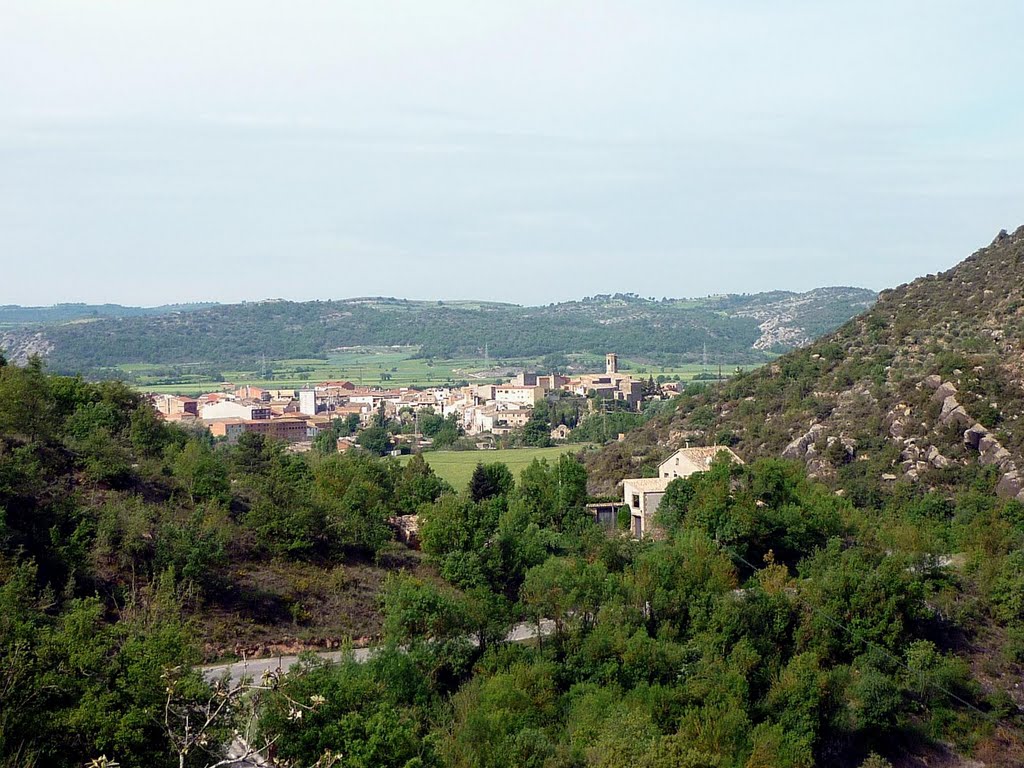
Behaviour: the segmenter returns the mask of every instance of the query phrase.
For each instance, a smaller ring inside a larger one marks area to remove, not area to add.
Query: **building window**
[[[633,508],[640,508],[640,496],[637,494],[633,494],[632,499],[632,504]]]

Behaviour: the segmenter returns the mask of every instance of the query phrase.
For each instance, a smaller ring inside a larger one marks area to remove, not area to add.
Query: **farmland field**
[[[487,360],[480,357],[437,360],[416,357],[417,347],[359,347],[333,353],[326,358],[269,360],[257,370],[212,370],[208,364],[167,366],[143,364],[124,364],[113,370],[144,391],[193,395],[222,388],[225,383],[237,386],[248,384],[271,389],[299,388],[314,383],[333,380],[348,380],[360,386],[379,386],[384,388],[441,386],[466,382],[495,383],[523,369],[540,372],[547,372],[539,358]],[[619,360],[621,369],[640,377],[654,376],[687,381],[700,374],[717,375],[717,365],[690,364],[670,366],[623,358]],[[566,355],[570,373],[603,369],[604,360],[599,355]],[[736,369],[736,365],[723,363],[723,373],[727,375]]]
[[[458,490],[464,489],[469,482],[477,463],[505,463],[517,480],[521,472],[535,459],[547,459],[550,463],[564,453],[575,453],[593,448],[590,444],[572,444],[545,448],[521,448],[517,449],[462,451],[435,451],[422,453],[423,457],[439,476]],[[403,464],[410,460],[412,456],[403,456],[398,459]]]

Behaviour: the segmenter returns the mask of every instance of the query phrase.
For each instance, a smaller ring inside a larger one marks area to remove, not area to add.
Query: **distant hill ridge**
[[[167,314],[174,312],[190,312],[217,306],[215,302],[197,302],[144,307],[109,304],[63,303],[47,306],[0,305],[0,324],[45,324],[104,318]]]
[[[607,488],[638,463],[652,463],[685,441],[730,442],[744,458],[779,455],[804,461],[812,473],[854,493],[903,482],[951,487],[981,473],[991,473],[1001,496],[1024,498],[1024,229],[1001,231],[992,243],[949,270],[882,292],[875,306],[809,346],[793,351],[762,369],[740,376],[719,388],[683,400],[680,408],[628,435],[624,443],[610,447],[594,460],[598,487]]]
[[[421,356],[443,358],[481,355],[486,348],[493,358],[531,357],[557,353],[617,351],[628,355],[672,355],[692,360],[702,359],[705,345],[712,360],[761,362],[780,352],[810,341],[872,305],[877,294],[861,288],[829,287],[802,293],[781,292],[688,299],[646,299],[633,294],[614,294],[537,307],[482,301],[416,301],[384,297],[363,297],[334,301],[294,302],[279,300],[201,307],[184,311],[180,307],[103,314],[80,314],[67,320],[0,328],[0,346],[16,361],[34,353],[43,354],[54,371],[93,371],[126,363],[169,364],[203,362],[221,365],[267,359],[322,357],[339,348],[366,345],[405,345],[421,347]]]

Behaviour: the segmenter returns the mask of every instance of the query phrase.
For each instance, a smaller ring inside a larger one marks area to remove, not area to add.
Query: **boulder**
[[[927,452],[926,457],[927,460],[932,466],[940,469],[948,467],[950,463],[948,459],[941,454],[937,447],[931,446]]]
[[[917,446],[910,444],[901,453],[901,459],[909,461],[917,461],[921,454],[921,450]]]
[[[1008,472],[1012,469],[1016,469],[1012,460],[1012,456],[1008,450],[1001,446],[999,446],[996,450],[990,453],[991,459],[991,463],[1003,468]]]
[[[957,389],[951,382],[944,382],[936,389],[932,397],[932,401],[938,403],[943,402],[949,398],[957,394]]]
[[[941,385],[942,381],[941,377],[937,374],[933,374],[926,377],[921,381],[921,385],[926,388],[933,390],[937,389]]]
[[[967,446],[976,450],[980,450],[979,447],[980,441],[989,434],[987,429],[978,422],[964,432],[964,442]]]
[[[999,443],[991,434],[986,432],[986,433],[978,442],[977,447],[979,451],[984,454],[995,450],[1001,447]]]
[[[965,428],[971,425],[974,421],[962,406],[958,405],[940,417],[940,422],[944,424],[951,424]]]
[[[1018,497],[1024,490],[1024,483],[1022,483],[1019,473],[1015,470],[1002,476],[996,488],[997,495],[1006,498]]]
[[[815,442],[825,429],[824,425],[819,424],[815,424],[805,433],[788,444],[784,449],[782,453],[782,457],[792,459],[801,458],[806,454],[808,446]]]

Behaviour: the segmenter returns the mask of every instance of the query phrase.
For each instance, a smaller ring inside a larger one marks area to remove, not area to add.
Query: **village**
[[[501,437],[525,427],[538,402],[567,395],[593,398],[595,402],[613,403],[628,410],[638,411],[645,396],[645,381],[620,371],[616,353],[606,355],[605,372],[569,377],[555,373],[545,374],[521,372],[504,383],[420,388],[407,387],[390,389],[359,386],[350,381],[331,381],[313,384],[301,389],[266,389],[248,385],[205,393],[195,397],[167,394],[150,394],[151,401],[165,420],[206,426],[213,436],[234,444],[243,433],[254,432],[287,442],[295,453],[310,449],[313,440],[339,420],[348,420],[361,428],[369,426],[375,418],[394,419],[427,411],[457,421],[461,433],[471,437]],[[432,447],[430,439],[414,429],[411,435],[402,436],[406,451]],[[566,441],[571,428],[561,423],[551,430],[551,441]],[[356,444],[356,434],[338,437],[337,450],[344,452]],[[678,384],[670,382],[661,386],[657,396],[677,394]],[[488,440],[481,439],[477,447],[490,447]],[[394,447],[395,454],[403,452],[401,447]]]
[[[616,403],[622,408],[636,412],[651,394],[644,381],[619,370],[618,354],[608,353],[605,359],[605,372],[570,376],[521,372],[501,384],[473,384],[461,387],[404,388],[390,389],[361,387],[349,381],[327,381],[300,389],[265,389],[249,385],[190,397],[164,394],[149,395],[155,407],[165,420],[205,427],[215,437],[234,444],[244,433],[255,433],[287,443],[291,452],[309,451],[318,435],[332,430],[341,419],[353,425],[352,434],[336,437],[335,450],[345,453],[358,445],[358,432],[378,420],[398,420],[411,414],[416,425],[421,412],[455,420],[464,435],[479,438],[476,448],[493,447],[487,438],[503,436],[526,427],[537,405],[545,400],[567,396],[588,397],[596,403]],[[713,459],[723,454],[727,460],[742,464],[742,460],[726,446],[686,447],[675,452],[659,466],[657,476],[627,479],[622,483],[622,500],[587,505],[595,521],[606,528],[623,527],[637,539],[657,534],[653,518],[671,480],[707,470]],[[397,444],[388,451],[392,455],[432,448],[432,440],[415,428],[410,434],[397,435]],[[415,516],[391,521],[407,544],[415,541],[418,527]],[[566,442],[571,429],[560,423],[550,430],[551,442]],[[677,383],[662,384],[655,397],[678,394]],[[620,518],[628,512],[628,525]]]

